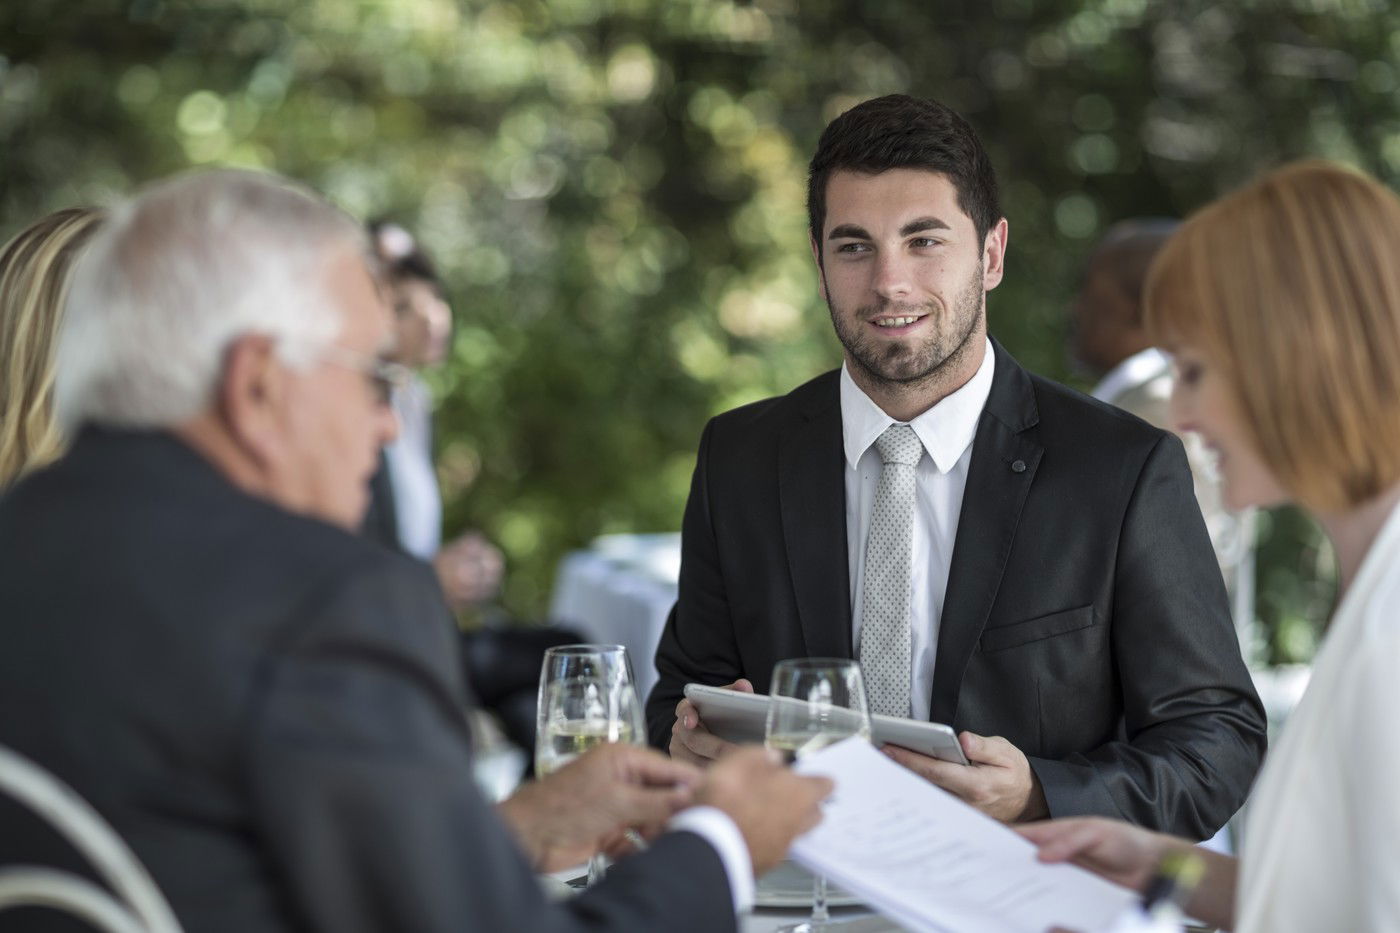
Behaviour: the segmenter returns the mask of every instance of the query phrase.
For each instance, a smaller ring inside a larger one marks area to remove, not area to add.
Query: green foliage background
[[[147,180],[194,165],[232,164],[267,167],[307,181],[360,217],[390,214],[418,233],[444,269],[459,323],[451,360],[433,378],[442,400],[438,427],[448,530],[477,525],[501,543],[511,564],[506,603],[527,616],[543,610],[558,557],[602,532],[677,528],[700,427],[716,411],[787,389],[839,361],[806,253],[804,164],[824,123],[857,100],[895,90],[939,98],[970,117],[1000,170],[1012,236],[1007,279],[989,300],[992,330],[1027,366],[1067,380],[1064,310],[1088,245],[1111,221],[1134,215],[1180,215],[1280,160],[1309,154],[1349,160],[1393,182],[1400,168],[1399,15],[1380,1],[1018,0],[837,2],[833,0],[301,0],[9,0],[0,7],[0,235],[62,205],[112,201]],[[1324,614],[1332,594],[1313,530],[1289,514],[1268,522],[1259,607],[1275,636],[1264,652],[1277,661],[1308,654],[1311,622]]]

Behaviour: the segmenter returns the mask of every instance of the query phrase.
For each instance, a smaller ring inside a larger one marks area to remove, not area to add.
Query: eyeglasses
[[[409,385],[412,379],[412,371],[407,367],[331,344],[321,349],[318,354],[325,361],[357,371],[364,375],[373,386],[376,399],[380,404],[389,404],[395,389],[402,389]]]

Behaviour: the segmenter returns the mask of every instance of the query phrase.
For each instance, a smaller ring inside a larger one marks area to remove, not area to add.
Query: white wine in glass
[[[592,747],[609,743],[636,744],[641,730],[637,722],[641,712],[632,685],[591,678],[567,678],[547,685],[536,746],[536,773],[542,777],[552,773]]]
[[[819,733],[811,735],[792,734],[768,736],[765,741],[766,746],[782,753],[784,763],[790,765],[806,755],[814,752],[849,737],[852,733],[845,734],[837,733]]]
[[[766,723],[765,745],[781,752],[789,763],[852,736],[870,739],[870,719],[859,664],[851,659],[808,658],[779,661],[775,666],[770,685],[771,702]],[[779,933],[809,933],[828,927],[830,920],[827,905],[827,884],[824,876],[819,875],[814,878],[812,914],[807,921],[783,928]]]

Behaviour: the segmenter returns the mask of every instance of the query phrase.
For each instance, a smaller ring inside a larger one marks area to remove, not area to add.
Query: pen
[[[1183,850],[1167,853],[1162,859],[1155,874],[1146,887],[1142,896],[1141,905],[1143,912],[1150,917],[1154,917],[1159,913],[1174,913],[1178,919],[1184,915],[1187,904],[1204,874],[1205,865],[1203,859],[1193,851]]]

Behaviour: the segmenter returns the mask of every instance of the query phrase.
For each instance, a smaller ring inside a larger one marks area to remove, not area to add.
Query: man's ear
[[[1004,262],[1008,241],[1008,224],[1005,218],[1001,218],[988,232],[984,242],[983,265],[983,290],[989,291],[995,288],[1002,280],[1004,273]]]
[[[286,396],[289,389],[287,368],[278,360],[274,340],[263,335],[246,335],[235,340],[226,351],[221,380],[217,389],[216,410],[224,423],[229,437],[249,459],[263,468],[278,463],[284,457]]]
[[[829,301],[827,290],[823,260],[820,245],[815,237],[809,233],[809,243],[815,263],[817,268],[819,280],[819,291],[824,301]]]

